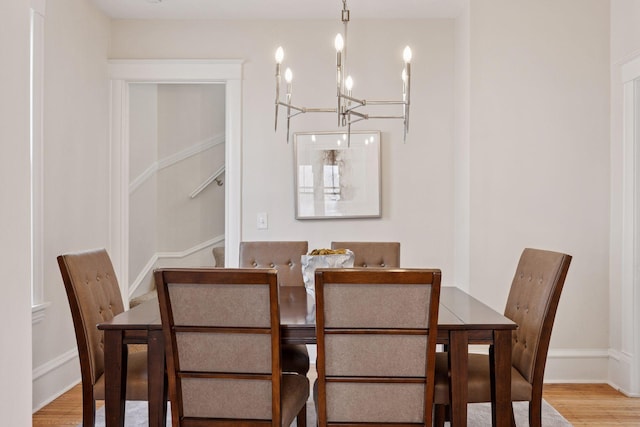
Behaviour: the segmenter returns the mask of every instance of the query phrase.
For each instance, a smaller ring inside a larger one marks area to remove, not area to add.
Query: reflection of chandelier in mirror
[[[350,12],[347,8],[346,0],[342,0],[343,6],[341,19],[344,25],[344,35],[338,33],[335,39],[335,46],[337,54],[336,64],[337,108],[309,108],[292,105],[292,72],[290,68],[286,68],[285,73],[286,89],[284,102],[280,98],[281,68],[284,52],[283,47],[278,47],[275,54],[276,67],[275,129],[277,130],[279,106],[285,107],[287,115],[287,142],[289,141],[290,127],[290,119],[302,113],[321,112],[337,113],[338,119],[338,126],[347,126],[347,134],[350,138],[352,124],[366,119],[402,119],[404,124],[404,142],[408,132],[409,121],[411,61],[412,53],[410,47],[406,46],[403,53],[404,65],[402,72],[403,89],[402,94],[402,100],[372,100],[360,99],[352,96],[353,79],[350,75],[344,76],[347,61],[346,38]],[[402,106],[402,115],[375,115],[364,112],[364,106],[398,105]]]

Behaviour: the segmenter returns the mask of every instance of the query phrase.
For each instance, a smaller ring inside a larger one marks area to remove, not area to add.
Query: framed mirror
[[[295,154],[294,162],[296,219],[374,218],[381,216],[380,131],[351,131],[350,139],[345,132],[312,132],[298,133],[294,134]]]

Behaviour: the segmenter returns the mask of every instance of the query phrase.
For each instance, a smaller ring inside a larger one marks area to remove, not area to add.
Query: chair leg
[[[434,427],[444,427],[444,425],[446,417],[446,413],[447,405],[437,404],[433,406],[435,406],[434,413],[434,421],[433,423]]]
[[[82,382],[82,415],[83,421],[82,425],[88,427],[95,427],[95,422],[96,403],[93,391],[93,387],[85,382]]]
[[[83,421],[82,425],[88,427],[95,427],[95,401],[93,397],[83,396]]]
[[[515,416],[514,417],[513,401],[510,407],[511,423],[511,427],[516,427]]]
[[[530,427],[541,427],[541,417],[542,403],[541,399],[534,399],[529,402],[529,421]]]
[[[297,427],[306,427],[306,423],[307,405],[305,404],[297,415],[296,418],[297,423]]]

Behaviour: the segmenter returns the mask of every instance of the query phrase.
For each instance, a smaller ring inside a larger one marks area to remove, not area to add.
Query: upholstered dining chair
[[[344,425],[412,425],[431,426],[433,405],[435,358],[441,274],[440,270],[356,269],[318,269],[315,276],[316,296],[317,366],[318,377],[314,387],[319,426]]]
[[[511,389],[512,401],[529,401],[529,423],[531,427],[540,427],[544,373],[552,329],[561,293],[572,257],[566,254],[543,250],[526,248],[522,253],[513,279],[504,314],[518,325],[512,336],[512,367],[511,371],[512,383]],[[493,352],[491,347],[488,355],[470,353],[468,361],[468,403],[492,402],[492,385],[490,369],[490,358]],[[447,413],[446,409],[449,402],[448,362],[446,353],[438,353],[436,359],[435,416],[435,426],[443,426]],[[512,425],[514,425],[512,408]]]
[[[95,426],[95,401],[105,399],[103,336],[103,332],[97,329],[97,324],[109,320],[124,310],[123,302],[115,273],[109,256],[105,248],[83,252],[65,254],[57,257],[72,315],[79,355],[82,382],[83,426]],[[148,393],[147,378],[147,350],[142,350],[129,353],[127,367],[126,400],[147,400]]]
[[[215,267],[225,267],[225,248],[224,246],[220,246],[218,247],[213,247],[212,249],[212,253],[215,263]]]
[[[354,267],[394,268],[400,268],[400,242],[331,242],[331,249],[350,249],[354,254]]]
[[[239,254],[240,259],[239,262],[241,268],[275,268],[278,272],[278,282],[280,286],[304,286],[301,265],[301,256],[307,254],[308,250],[308,241],[244,241],[240,243]]]
[[[301,256],[306,254],[308,250],[308,241],[245,241],[240,243],[239,264],[240,268],[275,268],[278,273],[278,282],[280,286],[304,286],[301,265]],[[294,372],[304,375],[308,373],[310,365],[308,350],[304,344],[295,345],[289,344],[282,346],[282,370],[289,372]]]
[[[282,373],[280,363],[280,324],[277,275],[276,269],[161,269],[154,272],[159,298],[161,318],[166,350],[173,426],[254,425],[289,426],[297,415],[306,409],[306,401],[309,395],[309,381],[305,376],[294,373]]]

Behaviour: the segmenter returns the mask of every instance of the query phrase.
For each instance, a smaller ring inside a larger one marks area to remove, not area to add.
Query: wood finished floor
[[[543,397],[574,426],[640,426],[640,398],[630,398],[605,384],[550,384],[544,386]]]
[[[629,398],[605,384],[550,384],[545,386],[544,393],[544,398],[553,406],[570,422],[576,427],[581,426],[640,426],[640,398]],[[76,426],[82,421],[81,397],[82,399],[81,388],[79,384],[33,415],[33,427],[57,427]]]

